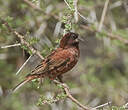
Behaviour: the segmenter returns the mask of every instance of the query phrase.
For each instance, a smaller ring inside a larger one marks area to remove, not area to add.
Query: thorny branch
[[[68,98],[70,99],[80,107],[84,110],[96,110],[102,108],[106,107],[104,106],[108,106],[112,103],[110,102],[108,102],[104,104],[102,104],[93,108],[92,108],[85,106],[82,104],[71,95],[69,88],[67,85],[56,80],[52,81],[57,84],[60,84],[63,88]]]
[[[24,36],[20,34],[16,31],[12,29],[6,21],[0,18],[0,22],[6,26],[10,32],[11,32],[19,38],[21,42],[21,44],[25,45],[30,49],[32,53],[37,55],[42,59],[44,59],[38,50],[36,50],[26,41]]]
[[[63,83],[60,82],[56,80],[52,81],[57,84],[60,84],[63,88],[68,98],[70,99],[75,103],[81,108],[84,110],[90,110],[92,109],[83,105],[71,95],[70,91],[68,86]]]

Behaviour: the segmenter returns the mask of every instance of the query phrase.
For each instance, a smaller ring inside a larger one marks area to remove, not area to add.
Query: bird
[[[77,63],[80,55],[79,44],[79,35],[77,33],[71,32],[69,32],[65,34],[60,41],[59,46],[59,47],[52,51],[51,54],[50,54],[44,58],[44,60],[40,63],[26,76],[24,80],[11,90],[13,91],[11,92],[14,92],[28,82],[34,80],[32,79],[36,79],[48,77],[52,80],[53,80],[57,77],[59,77],[63,75],[65,73],[71,70]]]

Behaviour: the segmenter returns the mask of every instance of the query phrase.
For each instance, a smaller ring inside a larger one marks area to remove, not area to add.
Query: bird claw
[[[43,79],[41,77],[39,80],[38,87],[37,86],[38,90],[41,86],[43,82]]]
[[[68,85],[64,83],[62,83],[62,86],[65,88],[69,89]]]

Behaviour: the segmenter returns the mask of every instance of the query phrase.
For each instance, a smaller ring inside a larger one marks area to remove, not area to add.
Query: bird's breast
[[[52,74],[50,75],[53,75],[55,77],[59,75],[67,72],[73,68],[76,64],[78,62],[79,56],[79,50],[78,50],[74,48],[69,48],[61,51],[57,51],[59,52],[55,55],[54,59],[56,60],[60,60],[60,58],[63,62],[64,61],[63,65],[60,66],[54,69],[55,70],[51,72]]]
[[[75,48],[70,48],[68,49],[67,50],[67,54],[65,55],[68,59],[69,57],[69,60],[65,66],[63,67],[62,67],[61,71],[62,69],[63,73],[67,72],[73,68],[76,64],[78,61],[80,52],[79,54],[79,50],[78,50]]]
[[[70,63],[69,66],[70,64],[70,69],[71,69],[75,66],[78,61],[79,57],[79,50],[73,48],[73,49],[70,50],[71,54],[70,59]]]

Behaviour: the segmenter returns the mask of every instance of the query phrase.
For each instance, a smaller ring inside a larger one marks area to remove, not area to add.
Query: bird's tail
[[[30,81],[34,79],[41,78],[41,75],[39,74],[34,74],[32,75],[28,75],[25,80],[24,80],[11,90],[11,93],[13,93],[25,84]]]
[[[26,79],[24,80],[15,87],[13,88],[11,92],[13,93],[25,84],[31,80]]]

